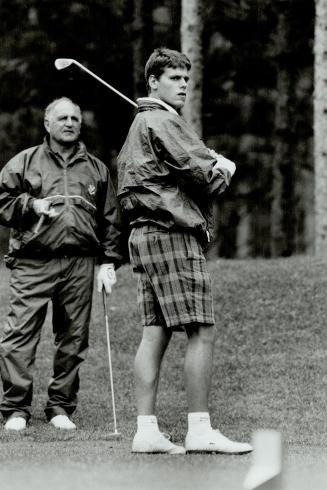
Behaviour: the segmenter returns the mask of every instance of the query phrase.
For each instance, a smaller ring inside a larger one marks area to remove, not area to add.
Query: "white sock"
[[[138,432],[141,432],[149,435],[153,434],[154,435],[160,433],[157,421],[157,417],[154,415],[141,415],[137,417],[137,428]]]
[[[206,431],[211,431],[212,429],[210,420],[210,416],[208,412],[190,412],[192,413],[188,413],[188,430],[194,432],[198,433],[202,433]]]

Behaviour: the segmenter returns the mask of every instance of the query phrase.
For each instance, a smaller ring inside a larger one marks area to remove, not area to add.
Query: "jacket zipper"
[[[67,172],[67,167],[64,167],[64,188],[65,204],[65,208],[67,212],[69,211],[69,207],[68,190]]]

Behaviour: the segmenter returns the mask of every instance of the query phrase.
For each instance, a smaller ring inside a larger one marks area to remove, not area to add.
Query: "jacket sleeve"
[[[100,241],[102,253],[100,260],[101,263],[114,263],[116,268],[120,266],[123,260],[123,244],[122,221],[120,209],[115,190],[110,177],[109,171],[107,171],[107,178],[103,184],[103,188],[98,209],[98,219],[99,231],[98,233]]]
[[[2,170],[0,174],[0,224],[12,228],[19,230],[25,228],[26,221],[31,213],[34,198],[24,189],[24,155],[21,153],[16,156],[9,161]]]
[[[163,160],[173,174],[174,173],[186,192],[200,192],[209,195],[219,194],[224,191],[229,184],[231,179],[231,174],[228,170],[221,168],[217,165],[217,160],[203,142],[197,135],[180,117],[168,115],[170,117],[162,118],[158,126],[150,130],[155,151],[158,155],[159,159]]]

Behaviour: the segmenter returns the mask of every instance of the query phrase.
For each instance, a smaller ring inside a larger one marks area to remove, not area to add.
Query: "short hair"
[[[49,116],[54,109],[60,102],[65,101],[70,103],[77,108],[80,114],[81,120],[82,118],[82,113],[80,108],[78,104],[74,103],[70,98],[66,97],[55,98],[45,109],[44,114],[44,120],[48,120],[49,118]]]
[[[150,56],[146,63],[144,72],[146,83],[147,88],[149,91],[149,77],[153,74],[157,80],[161,76],[165,68],[185,68],[190,71],[191,67],[191,63],[188,57],[184,54],[178,51],[165,48],[156,48]]]

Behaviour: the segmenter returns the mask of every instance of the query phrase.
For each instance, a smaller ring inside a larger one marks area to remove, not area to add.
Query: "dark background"
[[[264,0],[203,0],[203,134],[208,145],[236,162],[238,169],[230,188],[216,203],[216,237],[209,251],[209,256],[242,257],[270,257],[313,252],[313,190],[312,123],[314,0],[278,0],[271,2]],[[161,45],[180,50],[181,5],[179,1],[107,0],[66,1],[60,0],[2,0],[0,6],[0,168],[18,151],[40,143],[43,138],[43,110],[54,97],[65,95],[74,99],[84,110],[83,138],[89,150],[105,161],[115,176],[116,158],[133,117],[133,108],[76,66],[60,71],[55,70],[54,61],[58,57],[74,58],[131,98],[146,95],[145,86],[140,80],[139,71],[154,48]],[[2,250],[6,247],[7,232],[1,228]]]

